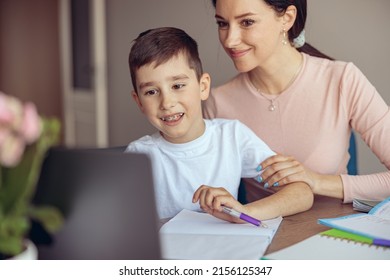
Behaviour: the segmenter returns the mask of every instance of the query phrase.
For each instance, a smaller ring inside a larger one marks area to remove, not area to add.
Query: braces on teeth
[[[184,115],[182,114],[184,113],[180,113],[180,114],[173,115],[168,117],[160,118],[164,121],[172,121],[177,120]]]

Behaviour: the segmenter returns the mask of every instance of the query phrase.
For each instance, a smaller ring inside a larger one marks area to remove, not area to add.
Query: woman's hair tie
[[[305,43],[305,30],[302,30],[300,34],[294,39],[293,40],[292,45],[296,48],[301,48]]]

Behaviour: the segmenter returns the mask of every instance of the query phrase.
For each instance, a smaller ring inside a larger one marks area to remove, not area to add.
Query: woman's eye
[[[174,86],[173,84],[173,89],[180,89],[184,87],[186,85],[184,84],[175,84]]]
[[[244,19],[241,23],[242,26],[247,27],[248,27],[254,24],[255,22],[254,20],[250,19]]]
[[[228,24],[226,22],[222,21],[218,21],[216,22],[218,26],[218,28],[223,29],[228,27]]]

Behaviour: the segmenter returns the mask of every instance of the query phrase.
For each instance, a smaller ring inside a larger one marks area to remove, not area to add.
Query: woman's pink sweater
[[[277,108],[272,112],[268,108],[274,96],[259,93],[250,82],[246,73],[239,74],[227,83],[212,90],[211,95],[204,105],[204,114],[206,118],[219,118],[238,119],[249,127],[277,153],[293,156],[305,166],[319,173],[326,174],[341,174],[344,187],[344,202],[351,202],[353,198],[360,198],[383,199],[390,196],[390,171],[374,174],[353,176],[347,175],[346,167],[349,159],[348,149],[351,129],[360,134],[362,138],[385,166],[390,170],[390,115],[389,108],[374,87],[354,64],[318,58],[303,54],[303,66],[295,81],[280,95],[273,101]]]

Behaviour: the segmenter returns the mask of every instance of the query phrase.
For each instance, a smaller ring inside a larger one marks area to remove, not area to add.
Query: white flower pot
[[[25,250],[21,253],[9,259],[12,260],[37,260],[38,258],[38,252],[37,248],[33,242],[31,240],[27,239],[24,242],[26,246],[26,250]]]

